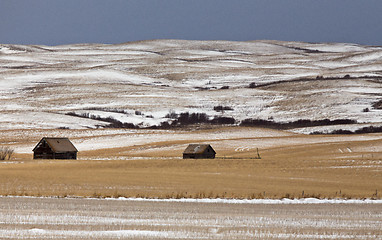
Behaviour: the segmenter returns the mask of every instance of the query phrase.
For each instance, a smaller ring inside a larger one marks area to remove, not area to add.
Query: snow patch
[[[122,197],[118,198],[104,198],[107,200],[133,201],[139,201],[162,202],[174,202],[197,203],[214,203],[237,204],[382,204],[382,200],[364,199],[320,199],[314,198],[292,199],[286,199],[288,198],[280,199],[218,199],[188,199],[190,198],[184,199],[156,199],[134,198],[127,198]]]

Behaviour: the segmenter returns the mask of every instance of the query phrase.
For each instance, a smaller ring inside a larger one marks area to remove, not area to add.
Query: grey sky
[[[138,40],[159,39],[220,40],[234,40],[241,41],[265,39],[316,42],[348,42],[372,45],[382,45],[382,1],[378,0],[186,0],[36,0],[0,0],[0,43],[56,45],[74,43],[119,43]]]

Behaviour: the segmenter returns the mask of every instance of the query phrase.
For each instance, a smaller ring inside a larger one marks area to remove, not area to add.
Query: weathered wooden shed
[[[216,153],[214,149],[208,144],[189,144],[188,146],[183,153],[183,159],[191,158],[195,159],[210,158],[215,158]]]
[[[35,147],[33,150],[34,153],[33,158],[36,159],[77,159],[77,153],[78,151],[68,138],[51,138],[45,137],[40,140],[40,141]]]

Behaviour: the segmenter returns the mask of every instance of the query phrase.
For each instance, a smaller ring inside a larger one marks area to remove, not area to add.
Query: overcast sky
[[[0,43],[56,45],[74,43],[121,43],[130,41],[156,39],[222,40],[230,40],[241,41],[271,39],[276,40],[316,42],[346,42],[373,45],[382,45],[382,0],[376,0],[138,0],[134,1],[130,0],[0,0]]]

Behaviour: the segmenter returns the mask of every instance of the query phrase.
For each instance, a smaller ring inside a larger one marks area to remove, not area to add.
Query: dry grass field
[[[381,198],[382,192],[382,134],[354,135],[302,135],[273,130],[233,127],[226,128],[218,127],[189,131],[136,130],[122,133],[115,130],[59,130],[43,131],[39,134],[52,135],[64,134],[70,137],[80,151],[78,160],[32,160],[31,150],[38,141],[35,131],[31,130],[18,135],[13,131],[2,132],[2,142],[16,149],[16,153],[11,161],[0,162],[0,195],[43,196],[124,197],[169,198],[299,198],[307,197],[328,198]],[[217,159],[181,159],[182,153],[187,144],[197,142],[210,143],[217,152]],[[257,147],[262,159],[255,159]]]
[[[269,198],[295,197],[346,198],[381,198],[382,134],[352,135],[304,135],[298,134],[342,129],[354,131],[360,128],[381,125],[381,110],[375,104],[380,102],[382,94],[381,81],[381,47],[334,43],[317,44],[298,42],[266,41],[240,42],[214,41],[155,40],[116,44],[87,44],[59,46],[35,46],[0,44],[0,147],[15,148],[14,159],[0,162],[0,195],[69,196],[184,197]],[[79,161],[32,160],[32,149],[39,140],[44,137],[69,137],[79,150]],[[248,119],[274,120],[278,123],[302,120],[356,120],[357,124],[297,127],[289,132],[255,128],[233,127]],[[212,119],[223,117],[237,121],[230,127],[182,125],[183,129],[155,130],[146,128],[174,122],[182,113],[196,113],[208,115]],[[217,152],[217,158],[213,160],[182,160],[182,152],[189,143],[210,143]],[[133,124],[137,129],[122,129],[108,128],[111,118],[122,124]],[[262,159],[255,159],[258,148]],[[220,112],[217,107],[227,109]]]

